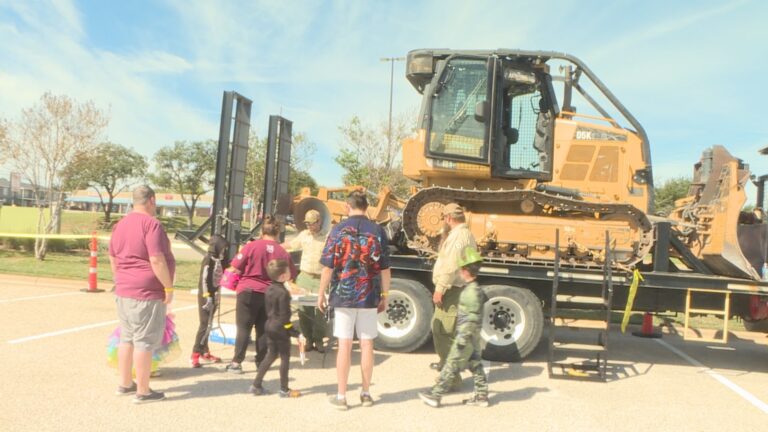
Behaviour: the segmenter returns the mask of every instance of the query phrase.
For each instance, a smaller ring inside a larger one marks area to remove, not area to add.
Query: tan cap
[[[314,223],[319,221],[320,219],[320,213],[316,210],[311,210],[307,211],[304,218],[304,222],[307,223]]]
[[[464,209],[459,205],[455,203],[450,203],[446,205],[445,205],[443,209],[442,214],[443,216],[447,215],[456,216],[460,216],[464,214]]]

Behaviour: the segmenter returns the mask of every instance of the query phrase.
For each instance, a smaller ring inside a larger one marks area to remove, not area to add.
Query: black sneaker
[[[156,392],[150,389],[150,393],[145,395],[136,394],[133,400],[133,404],[141,404],[151,402],[159,401],[165,399],[165,394],[162,392]]]
[[[266,395],[270,393],[262,387],[257,387],[252,384],[249,388],[249,392],[256,396]]]
[[[481,395],[473,394],[472,398],[463,400],[462,402],[464,405],[482,407],[489,407],[489,401],[487,395]]]
[[[418,393],[419,398],[426,404],[432,407],[439,408],[441,399],[440,397],[433,394],[429,391],[424,391]]]
[[[243,370],[241,364],[235,363],[231,363],[226,366],[225,371],[234,374],[243,374]]]
[[[338,399],[336,395],[332,395],[329,399],[329,403],[335,408],[339,410],[345,410],[349,409],[347,404],[346,399]]]
[[[364,407],[372,407],[374,404],[372,397],[369,393],[361,393],[360,396],[361,405]]]
[[[127,395],[135,393],[137,389],[137,386],[135,382],[133,382],[130,387],[117,386],[116,395],[120,396],[125,395]]]

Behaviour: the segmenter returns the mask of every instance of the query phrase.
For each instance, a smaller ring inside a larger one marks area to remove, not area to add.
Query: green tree
[[[383,121],[377,128],[363,123],[357,116],[352,117],[348,123],[338,127],[344,138],[343,146],[335,160],[344,170],[343,180],[346,185],[356,185],[363,186],[373,193],[377,193],[384,186],[389,186],[396,196],[405,197],[412,182],[403,176],[401,154],[402,140],[413,133],[415,129],[415,124],[409,115],[401,115],[393,119],[391,141],[389,138],[387,121]]]
[[[289,181],[289,192],[294,196],[304,187],[308,187],[316,194],[317,188],[317,183],[310,173],[313,157],[316,151],[316,145],[310,141],[305,133],[298,133],[292,136],[291,167]],[[251,199],[255,206],[260,202],[264,191],[266,153],[267,145],[267,138],[260,138],[251,130],[246,170],[245,187],[245,193]],[[256,208],[251,214],[251,226],[255,224],[258,211]]]
[[[154,156],[156,173],[150,176],[151,181],[160,188],[169,190],[181,195],[187,214],[187,226],[191,229],[193,225],[193,217],[195,213],[196,205],[200,197],[212,188],[215,174],[215,164],[217,153],[217,143],[213,140],[186,142],[177,141],[173,146],[161,148]]]
[[[679,177],[666,180],[661,186],[654,189],[654,199],[656,214],[667,215],[674,209],[676,200],[686,197],[691,184],[691,179],[684,177]]]
[[[70,164],[76,154],[88,151],[95,147],[99,137],[108,124],[109,118],[105,112],[97,108],[93,102],[79,103],[67,96],[44,93],[37,104],[22,111],[19,120],[10,124],[7,137],[0,144],[0,153],[5,155],[15,170],[21,173],[27,182],[33,186],[36,206],[39,210],[37,225],[37,234],[49,234],[59,231],[64,195],[62,173],[65,167]],[[41,261],[45,258],[47,250],[47,238],[40,237],[35,239],[35,257]]]
[[[111,221],[112,206],[116,195],[126,190],[134,183],[145,176],[147,169],[147,162],[145,157],[130,149],[120,145],[109,142],[105,142],[98,145],[93,151],[79,152],[65,169],[62,174],[65,190],[73,190],[92,187],[97,193],[103,209],[105,225],[109,225]]]
[[[316,181],[307,171],[297,170],[292,168],[289,181],[289,193],[294,196],[299,194],[304,187],[308,187],[313,195],[317,193],[318,189],[318,185]]]

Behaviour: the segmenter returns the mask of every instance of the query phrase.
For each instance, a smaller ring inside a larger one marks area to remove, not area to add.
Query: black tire
[[[539,299],[528,289],[502,285],[491,285],[483,288],[488,299],[485,304],[481,335],[486,343],[482,358],[493,361],[513,362],[522,360],[535,349],[541,338],[544,325],[544,319],[542,305]]]
[[[758,320],[749,320],[745,318],[743,320],[743,324],[746,330],[752,332],[764,333],[768,333],[768,319]]]
[[[431,337],[431,320],[434,308],[432,302],[432,296],[428,289],[422,284],[412,280],[392,278],[389,294],[387,310],[378,315],[378,336],[375,341],[376,349],[387,351],[404,352],[411,352],[421,347]]]

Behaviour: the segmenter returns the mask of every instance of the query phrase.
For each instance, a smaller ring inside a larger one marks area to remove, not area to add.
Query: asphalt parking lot
[[[364,430],[368,431],[479,430],[567,431],[684,431],[763,430],[768,419],[768,338],[761,334],[732,333],[727,346],[682,341],[679,336],[667,334],[661,340],[643,339],[611,332],[608,383],[548,379],[545,342],[525,362],[515,364],[492,364],[490,376],[491,404],[489,408],[462,407],[461,400],[471,392],[471,377],[465,373],[463,393],[446,396],[443,408],[435,409],[423,405],[415,394],[431,384],[436,374],[427,368],[434,357],[428,347],[416,353],[404,354],[377,352],[372,391],[377,404],[371,408],[360,407],[356,397],[360,384],[359,369],[354,366],[350,378],[350,411],[335,412],[325,400],[335,389],[334,355],[330,354],[323,368],[320,353],[310,353],[309,362],[302,367],[294,356],[291,367],[291,386],[305,393],[300,399],[288,400],[272,395],[256,398],[246,391],[256,372],[253,363],[244,363],[245,375],[224,374],[222,364],[190,369],[188,359],[197,322],[193,295],[179,292],[175,301],[176,323],[183,351],[180,357],[162,367],[162,376],[152,382],[153,388],[166,392],[168,400],[135,407],[128,397],[115,397],[116,372],[105,365],[107,337],[117,324],[113,296],[109,293],[90,294],[78,292],[86,283],[0,275],[0,342],[3,346],[3,366],[0,370],[0,431],[125,430],[157,430],[170,431],[251,429],[281,431]],[[232,346],[211,343],[212,352],[228,360],[232,354]],[[265,387],[278,390],[277,364],[267,375]],[[227,297],[222,310],[233,310],[234,302]],[[234,312],[222,316],[222,322],[234,322]]]

